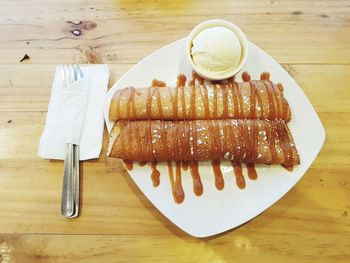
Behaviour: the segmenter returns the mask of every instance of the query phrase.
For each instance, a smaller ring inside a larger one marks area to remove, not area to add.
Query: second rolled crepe
[[[229,160],[235,162],[273,164],[281,164],[288,166],[299,164],[299,157],[291,135],[285,122],[281,121],[259,120],[235,120],[205,120],[183,121],[121,121],[116,123],[110,135],[108,150],[108,156],[111,157],[135,161],[194,161],[217,160]]]
[[[111,101],[109,112],[109,118],[111,121],[124,120],[145,120],[150,119],[173,120],[215,119],[227,119],[231,118],[240,119],[258,119],[281,120],[289,121],[291,118],[291,112],[288,103],[279,87],[268,80],[251,80],[253,81],[239,83],[233,82],[228,83],[212,84],[206,83],[199,85],[194,85],[183,87],[159,87],[137,88],[130,87],[116,91]]]

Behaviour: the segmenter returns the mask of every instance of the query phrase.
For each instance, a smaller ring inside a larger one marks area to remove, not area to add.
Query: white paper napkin
[[[72,143],[70,144],[80,145],[81,136],[84,126],[86,109],[87,105],[90,81],[89,80],[89,76],[87,76],[61,89],[63,100],[63,106],[62,110],[63,112],[64,134],[65,143]]]
[[[66,147],[66,142],[68,142],[80,145],[80,160],[84,160],[98,158],[101,153],[104,124],[103,113],[105,96],[107,92],[109,77],[109,69],[107,65],[93,65],[89,66],[80,66],[83,73],[83,78],[73,84],[75,86],[65,90],[62,71],[62,66],[57,66],[52,87],[45,127],[39,145],[39,156],[46,159],[57,159],[64,160]],[[80,103],[80,107],[74,107],[75,103]],[[86,103],[86,110],[84,108],[84,103]],[[82,111],[86,111],[84,115]],[[78,128],[82,126],[82,130]]]

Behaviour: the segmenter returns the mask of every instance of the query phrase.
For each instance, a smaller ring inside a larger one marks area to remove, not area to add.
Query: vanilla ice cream
[[[193,61],[196,66],[200,67],[205,70],[215,72],[222,72],[237,67],[240,63],[242,55],[242,49],[240,41],[234,32],[225,27],[217,26],[215,27],[208,28],[197,34],[193,39],[192,43],[191,54]]]

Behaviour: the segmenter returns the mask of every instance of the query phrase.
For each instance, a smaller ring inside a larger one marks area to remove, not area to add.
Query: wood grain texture
[[[55,66],[54,64],[31,64],[27,65],[5,64],[0,64],[0,111],[12,112],[21,111],[47,111],[48,103]],[[294,77],[305,93],[315,108],[317,112],[349,112],[350,91],[349,87],[350,79],[350,65],[318,65],[282,64],[292,77]],[[114,84],[116,80],[129,70],[135,64],[110,64],[110,86]],[[30,81],[28,81],[29,75],[30,71]]]
[[[109,63],[135,63],[146,55],[162,46],[187,35],[194,26],[205,19],[220,18],[231,20],[238,24],[246,33],[249,39],[258,45],[282,63],[334,63],[349,64],[350,60],[350,8],[348,0],[329,1],[272,1],[268,0],[230,1],[223,0],[217,1],[140,1],[90,1],[78,0],[73,3],[57,1],[46,2],[42,1],[2,1],[0,15],[0,30],[1,34],[0,47],[0,63],[17,63],[26,52],[32,58],[25,63],[64,63],[76,61],[83,62],[89,61],[84,55],[84,50],[90,49],[99,54],[99,60]],[[68,21],[82,21],[86,23],[95,23],[96,27],[81,30],[81,36],[76,36],[72,31],[83,26],[75,25]]]
[[[253,229],[246,226],[237,230],[235,235],[204,240],[188,237],[180,238],[174,235],[164,236],[154,234],[145,236],[133,235],[74,235],[45,235],[5,235],[0,242],[0,246],[5,252],[5,258],[14,262],[38,263],[45,262],[85,262],[165,262],[212,262],[256,262],[258,258],[260,262],[297,262],[346,262],[350,255],[349,250],[349,245],[340,244],[335,248],[329,247],[338,241],[338,237],[330,233],[315,233],[312,237],[299,234],[294,235],[297,240],[285,238],[281,239],[279,234],[269,233],[262,230],[265,226],[261,224],[260,228]],[[276,240],[281,243],[276,245]]]
[[[241,1],[124,1],[83,1],[13,1],[5,0],[0,2],[0,255],[0,262],[214,262],[350,262],[350,138],[348,134],[350,129],[350,1],[299,1],[259,1],[255,0]],[[251,40],[279,61],[300,85],[319,114],[326,131],[326,141],[318,157],[297,185],[277,203],[260,215],[242,226],[223,234],[208,239],[199,239],[188,236],[171,223],[155,209],[134,184],[118,160],[108,160],[104,157],[107,135],[105,130],[101,159],[84,162],[82,166],[82,215],[76,220],[65,220],[59,215],[63,167],[63,162],[43,160],[37,157],[38,142],[44,126],[54,69],[57,63],[109,63],[111,73],[110,86],[138,61],[165,44],[187,35],[190,29],[202,20],[214,17],[228,19],[240,25]],[[18,63],[24,54],[28,54],[31,59]],[[80,30],[80,36],[74,36],[72,30]],[[77,26],[75,21],[84,21]]]

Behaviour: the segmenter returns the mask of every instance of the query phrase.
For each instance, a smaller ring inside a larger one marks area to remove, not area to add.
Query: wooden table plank
[[[171,42],[186,36],[193,27],[204,19],[214,18],[218,17],[236,22],[246,33],[249,39],[273,56],[281,63],[327,63],[350,64],[350,7],[347,1],[307,1],[297,4],[293,1],[221,1],[213,3],[209,1],[183,1],[167,5],[157,1],[113,1],[93,2],[78,1],[71,5],[54,4],[38,1],[38,12],[28,12],[33,2],[3,1],[1,5],[0,30],[2,32],[0,44],[0,63],[18,63],[25,53],[31,57],[30,63],[66,63],[75,61],[84,62],[91,60],[86,54],[92,51],[98,54],[97,62],[114,63],[136,63],[146,55]],[[81,21],[90,22],[89,30],[82,30],[81,36],[74,36],[71,31],[77,27],[66,21]],[[91,27],[91,23],[96,24],[97,28]]]
[[[39,64],[29,65],[15,65],[17,64],[3,65],[0,64],[0,111],[47,111],[55,65],[51,64],[43,65]],[[294,77],[318,112],[349,112],[350,88],[349,90],[350,77],[349,73],[350,69],[350,65],[310,65],[289,64],[283,65],[292,76]],[[110,64],[110,86],[128,70],[134,65],[132,64]]]
[[[165,262],[214,262],[256,262],[258,257],[260,262],[336,262],[348,262],[350,255],[350,243],[341,243],[338,236],[331,233],[312,233],[312,235],[294,234],[287,238],[278,234],[268,233],[263,229],[267,226],[262,225],[258,228],[250,228],[246,226],[236,230],[234,235],[226,235],[215,238],[201,240],[189,237],[179,237],[175,235],[167,236],[151,235],[153,236],[125,235],[112,236],[108,235],[80,235],[76,236],[70,235],[6,235],[0,238],[0,248],[5,252],[3,257],[13,262],[39,263],[44,262],[85,262]]]
[[[0,111],[10,111],[8,112],[23,111],[29,112],[38,111],[47,111],[49,98],[51,93],[51,87],[56,65],[52,64],[48,64],[44,65],[40,64],[32,64],[28,65],[18,64],[0,64]],[[120,76],[133,66],[130,64],[122,64],[116,65],[110,65],[110,85],[113,85]]]

